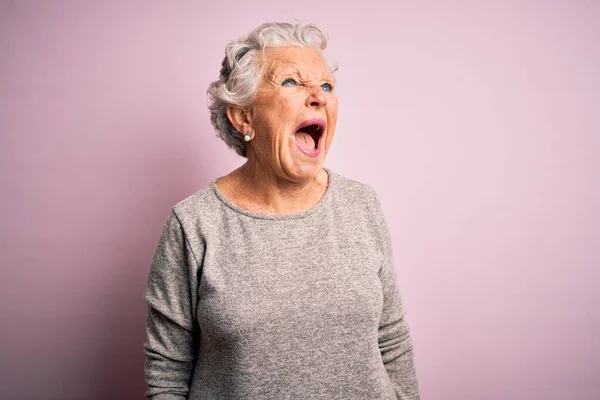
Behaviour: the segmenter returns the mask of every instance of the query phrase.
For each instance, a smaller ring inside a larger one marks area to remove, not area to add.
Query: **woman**
[[[149,306],[147,323],[146,362],[147,395],[153,399],[419,399],[410,338],[396,286],[388,233],[380,205],[372,189],[322,168],[334,135],[338,108],[332,67],[327,65],[320,51],[326,48],[326,36],[316,25],[263,24],[246,37],[227,46],[219,80],[209,86],[211,120],[220,137],[247,160],[244,165],[176,205],[166,223],[153,260],[145,298]]]

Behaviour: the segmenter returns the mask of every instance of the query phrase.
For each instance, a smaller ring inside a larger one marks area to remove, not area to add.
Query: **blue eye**
[[[328,83],[325,83],[321,85],[321,88],[326,92],[332,92],[333,88],[333,86],[332,85]]]
[[[283,86],[297,86],[297,82],[293,79],[291,78],[287,78],[280,84]]]

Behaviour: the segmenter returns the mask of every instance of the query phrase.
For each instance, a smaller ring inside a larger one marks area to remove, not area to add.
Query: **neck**
[[[294,181],[280,177],[272,170],[255,164],[249,160],[237,170],[239,193],[238,202],[244,204],[246,208],[253,208],[259,212],[283,215],[301,212],[311,208],[318,203],[326,191],[328,182],[327,172],[321,169],[313,178],[301,181]]]

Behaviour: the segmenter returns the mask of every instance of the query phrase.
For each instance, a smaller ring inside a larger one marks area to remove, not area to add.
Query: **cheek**
[[[336,97],[334,97],[328,101],[327,109],[328,123],[331,128],[330,133],[327,138],[326,143],[326,147],[328,148],[332,141],[335,134],[335,130],[337,121],[338,111],[338,102]]]
[[[337,121],[338,111],[338,107],[337,98],[336,100],[329,102],[327,106],[328,106],[327,111],[328,119],[330,123],[334,123]]]
[[[290,133],[295,128],[301,108],[293,97],[284,96],[280,96],[272,99],[272,104],[269,109],[271,113],[269,117],[271,132],[275,141],[287,141],[291,139]]]
[[[257,114],[256,126],[257,132],[261,132],[263,136],[261,142],[265,152],[269,154],[280,151],[278,149],[286,146],[287,141],[291,140],[291,136],[287,133],[294,128],[289,125],[295,121],[293,107],[294,103],[291,99],[280,96],[272,96],[266,101],[262,101]]]
[[[287,123],[293,115],[297,114],[298,110],[298,107],[294,99],[286,96],[273,96],[266,101],[261,108],[262,119],[269,125],[274,127],[278,127]]]
[[[280,111],[286,115],[295,115],[299,113],[304,103],[300,94],[296,96],[283,96],[275,100],[280,104]]]

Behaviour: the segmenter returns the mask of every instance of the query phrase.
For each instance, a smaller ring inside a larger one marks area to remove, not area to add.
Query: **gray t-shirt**
[[[316,206],[302,213],[284,216],[257,214],[241,209],[225,198],[214,183],[177,204],[168,218],[151,266],[145,299],[149,307],[147,322],[146,363],[147,396],[153,399],[341,399],[419,399],[410,337],[395,280],[388,231],[377,196],[370,187],[329,171],[329,188]]]

